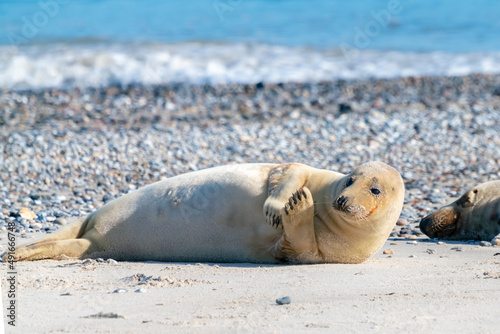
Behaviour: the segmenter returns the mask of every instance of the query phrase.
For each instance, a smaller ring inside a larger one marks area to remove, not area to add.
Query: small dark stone
[[[496,96],[500,96],[500,86],[498,86],[494,88],[492,94],[492,95]]]
[[[338,106],[340,114],[341,113],[345,113],[352,112],[352,108],[349,104],[345,103],[340,103]]]
[[[414,129],[417,134],[420,134],[421,130],[420,125],[416,124],[414,124]]]
[[[40,194],[37,192],[31,192],[29,196],[32,200],[36,200],[40,199]]]
[[[283,305],[292,303],[291,302],[291,298],[287,296],[280,298],[276,300],[276,303],[279,305]]]

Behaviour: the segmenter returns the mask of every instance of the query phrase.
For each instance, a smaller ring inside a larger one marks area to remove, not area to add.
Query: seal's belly
[[[262,212],[268,189],[267,176],[272,165],[236,165],[221,167],[185,174],[156,183],[122,197],[106,205],[94,214],[94,230],[105,239],[107,245],[112,245],[115,251],[125,255],[129,258],[180,261],[218,261],[222,259],[229,261],[252,261],[256,240],[266,240],[278,233],[268,225]]]

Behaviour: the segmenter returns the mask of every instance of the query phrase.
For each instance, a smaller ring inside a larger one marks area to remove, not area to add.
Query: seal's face
[[[457,234],[459,230],[460,225],[460,215],[453,204],[448,206],[447,206],[440,209],[423,218],[420,223],[420,228],[422,232],[431,238],[445,238],[453,236]]]
[[[473,210],[481,196],[480,189],[477,187],[462,195],[460,198],[451,204],[444,207],[430,214],[422,219],[420,223],[420,227],[421,231],[431,238],[450,238],[459,235],[462,227],[462,217],[466,215],[468,211]]]
[[[333,183],[329,201],[324,204],[326,215],[322,210],[318,210],[317,215],[325,224],[319,224],[315,227],[317,235],[318,247],[325,258],[330,262],[353,263],[362,263],[380,249],[388,237],[402,210],[404,198],[404,185],[400,174],[393,168],[381,162],[370,162],[360,166],[348,175],[337,180]]]
[[[496,235],[500,229],[500,206],[496,203],[500,203],[500,181],[492,181],[478,186],[465,193],[456,201],[433,212],[421,220],[420,225],[421,231],[431,238],[456,239],[466,238],[469,239],[480,239],[486,236]],[[498,228],[494,225],[497,221]]]
[[[459,234],[461,229],[462,221],[461,217],[465,211],[471,210],[476,204],[478,196],[479,190],[476,188],[467,192],[456,201],[430,214],[422,219],[420,223],[420,228],[422,232],[431,238],[448,238]]]
[[[382,163],[376,162],[371,162],[362,165],[354,170],[352,173],[343,178],[339,187],[333,200],[332,206],[335,212],[350,224],[355,226],[372,227],[377,230],[384,224],[389,224],[391,229],[397,219],[402,208],[404,193],[404,186],[401,178],[398,172],[391,167]]]

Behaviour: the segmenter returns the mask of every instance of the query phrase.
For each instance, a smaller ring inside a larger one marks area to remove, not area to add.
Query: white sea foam
[[[413,53],[370,51],[351,52],[347,58],[341,50],[320,50],[264,45],[200,43],[193,42],[176,44],[117,44],[113,45],[79,44],[53,44],[24,46],[19,48],[0,46],[0,88],[8,89],[59,88],[102,86],[133,83],[154,84],[180,82],[198,84],[275,82],[307,82],[336,79],[377,78],[430,75],[464,75],[474,73],[500,73],[500,52],[460,54],[440,53]]]

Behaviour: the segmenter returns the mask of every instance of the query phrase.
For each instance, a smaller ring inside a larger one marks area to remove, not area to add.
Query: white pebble
[[[114,293],[125,293],[129,291],[125,289],[124,289],[117,289],[112,292]]]

